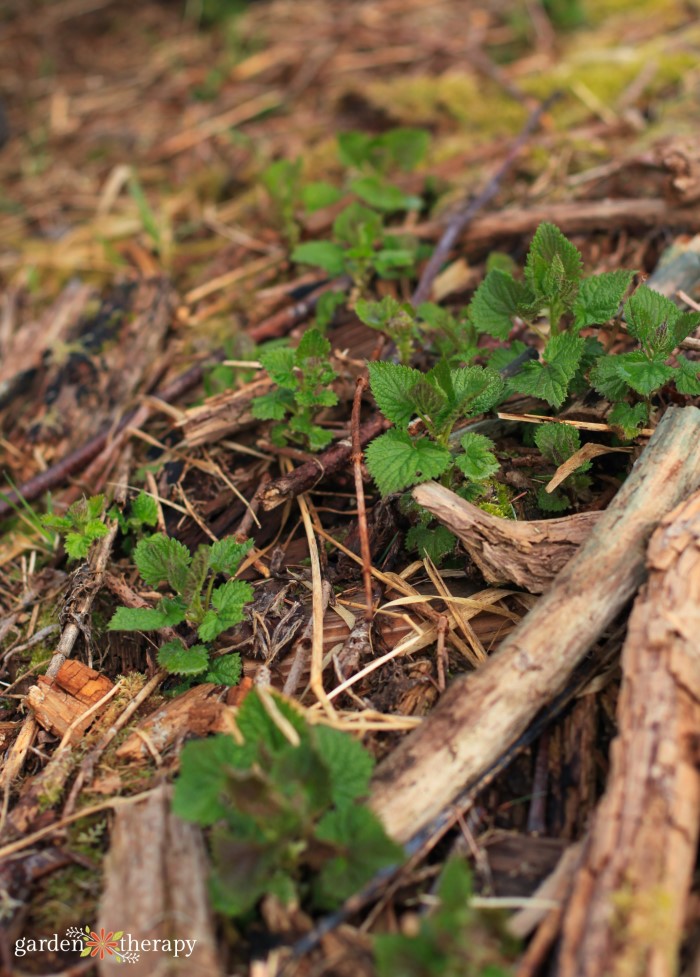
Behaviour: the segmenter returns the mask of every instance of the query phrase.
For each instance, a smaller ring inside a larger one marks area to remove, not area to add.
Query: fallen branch
[[[597,637],[601,634],[645,579],[644,549],[660,518],[700,485],[700,453],[696,450],[700,427],[700,410],[669,408],[627,480],[584,545],[560,573],[553,586],[504,643],[498,653],[476,672],[457,679],[425,723],[405,740],[379,768],[373,782],[372,806],[395,839],[405,841],[446,808],[454,797],[479,778],[527,728],[531,721],[562,689]]]
[[[599,805],[570,900],[566,908],[557,972],[562,977],[599,977],[633,972],[665,977],[678,973],[678,955],[686,912],[686,901],[692,880],[700,820],[700,773],[697,762],[697,731],[700,726],[700,649],[696,638],[700,629],[700,493],[694,495],[664,519],[650,541],[647,560],[650,576],[633,609],[622,654],[623,680],[618,709],[618,737],[611,747],[612,765],[605,795]]]
[[[349,465],[352,453],[352,445],[349,439],[342,439],[332,445],[316,458],[301,465],[288,474],[272,480],[261,495],[263,509],[270,510],[312,488],[325,477],[335,473]],[[389,422],[378,414],[369,419],[359,430],[360,445],[365,445],[389,426]]]
[[[603,514],[596,512],[588,512],[557,519],[520,522],[491,516],[438,483],[428,482],[413,489],[413,496],[417,503],[435,515],[438,520],[460,539],[488,583],[512,582],[532,593],[540,593],[547,589],[556,575],[590,535]]]

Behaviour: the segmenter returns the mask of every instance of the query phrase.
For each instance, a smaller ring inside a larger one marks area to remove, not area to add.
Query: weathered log
[[[696,493],[664,519],[650,541],[647,560],[650,578],[635,602],[622,654],[623,681],[618,706],[618,736],[611,748],[612,763],[606,792],[597,809],[583,859],[565,914],[557,973],[563,977],[599,977],[638,973],[653,977],[669,977],[678,972],[678,951],[695,861],[700,817],[700,770],[698,766],[698,731],[700,727],[700,650],[697,637],[700,632],[700,493]]]
[[[118,809],[111,835],[111,846],[105,863],[105,883],[99,913],[97,933],[103,926],[106,932],[123,931],[123,945],[127,953],[140,954],[137,960],[129,959],[129,973],[138,977],[157,974],[162,976],[197,977],[204,974],[219,977],[222,971],[217,955],[207,891],[207,862],[199,828],[181,821],[170,812],[169,788],[162,786],[141,802]],[[100,977],[121,973],[123,968],[112,955],[106,955],[99,965]],[[142,943],[151,940],[144,953]]]
[[[524,732],[539,710],[561,691],[588,650],[645,579],[645,547],[660,519],[700,485],[700,452],[696,451],[700,432],[700,412],[695,407],[668,410],[622,488],[599,521],[587,542],[562,570],[554,584],[490,660],[475,673],[458,678],[423,725],[413,733],[380,766],[374,778],[371,804],[395,839],[405,841],[428,823],[463,790],[479,779]]]
[[[426,482],[413,490],[413,498],[459,538],[486,580],[492,584],[512,582],[532,593],[540,593],[547,589],[556,575],[586,540],[601,517],[601,512],[581,513],[558,519],[521,522],[491,516],[445,487],[435,482]]]

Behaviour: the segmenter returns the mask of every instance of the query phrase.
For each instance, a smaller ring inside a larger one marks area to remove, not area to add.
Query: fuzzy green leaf
[[[438,524],[433,526],[416,525],[411,527],[406,536],[406,545],[407,549],[416,551],[421,558],[428,557],[434,564],[439,565],[445,557],[454,551],[458,539],[444,526]]]
[[[623,400],[628,391],[628,385],[618,372],[618,355],[606,355],[599,358],[591,370],[589,376],[590,383],[595,390],[611,402]]]
[[[335,277],[343,273],[345,266],[345,252],[339,245],[329,241],[311,241],[297,245],[294,249],[291,256],[293,261],[318,267],[327,272],[330,276]]]
[[[673,375],[673,369],[665,364],[665,356],[661,355],[650,359],[640,350],[616,356],[616,368],[618,376],[631,388],[644,396],[648,396],[663,386]]]
[[[302,367],[306,365],[306,361],[310,359],[328,359],[331,351],[331,345],[328,339],[323,336],[319,329],[314,327],[306,330],[303,335],[295,352],[294,360],[296,365]]]
[[[455,457],[455,463],[467,478],[476,482],[485,480],[500,470],[500,463],[493,453],[494,443],[486,436],[474,433],[466,433],[461,439],[460,443],[464,451]]]
[[[430,135],[426,130],[408,127],[398,127],[383,134],[379,138],[382,148],[389,158],[390,162],[406,172],[410,172],[420,163],[427,153],[430,139]]]
[[[685,339],[700,326],[700,313],[696,312],[687,312],[678,316],[672,327],[674,346],[669,350],[669,354]]]
[[[83,559],[87,556],[94,538],[81,533],[69,532],[66,536],[64,542],[64,547],[69,558],[72,559]]]
[[[262,350],[259,355],[259,361],[272,380],[281,387],[292,390],[296,389],[298,383],[294,373],[295,359],[295,351],[288,347],[277,346],[270,349]]]
[[[634,275],[634,271],[617,270],[612,272],[591,276],[581,281],[573,307],[574,315],[574,329],[580,329],[595,324],[603,324],[617,315],[620,305]]]
[[[686,357],[679,354],[677,357],[678,365],[674,372],[675,386],[679,393],[694,396],[700,395],[700,364],[696,361],[691,361]]]
[[[352,203],[335,220],[333,226],[333,233],[335,238],[351,247],[356,247],[362,245],[371,245],[381,237],[382,231],[382,217],[374,211],[357,203]]]
[[[342,191],[329,183],[324,181],[316,181],[305,185],[301,191],[301,198],[303,206],[307,213],[312,213],[322,208],[330,206],[338,201],[342,196]]]
[[[230,580],[213,591],[212,600],[215,610],[208,610],[198,629],[198,634],[202,641],[211,641],[224,631],[240,623],[244,617],[244,605],[253,599],[253,589],[247,582],[238,580]]]
[[[231,576],[235,573],[243,559],[253,546],[253,541],[238,542],[234,537],[230,536],[211,544],[209,551],[209,567],[215,573],[225,573]]]
[[[154,608],[136,608],[118,607],[108,625],[108,630],[143,631],[157,630],[164,627],[173,627],[185,621],[185,603],[180,598],[172,600],[165,598]]]
[[[144,582],[150,586],[156,587],[163,582],[168,582],[174,591],[181,593],[186,583],[191,557],[189,550],[182,543],[164,534],[156,534],[139,541],[133,555],[135,564]]]
[[[251,404],[251,415],[258,420],[283,420],[288,412],[294,411],[294,398],[291,391],[282,387],[278,388],[267,393],[254,398]]]
[[[142,491],[131,503],[129,522],[133,524],[141,525],[156,526],[158,519],[158,507],[156,501],[153,497]]]
[[[386,362],[373,362],[368,365],[371,389],[378,406],[386,418],[401,427],[406,427],[415,413],[415,405],[412,393],[415,386],[424,378],[418,370],[402,365]]]
[[[177,816],[204,826],[212,825],[226,816],[228,809],[226,801],[226,788],[230,770],[240,768],[246,764],[249,752],[235,743],[231,736],[217,735],[207,739],[187,742],[183,748],[180,760],[180,772],[174,786],[173,811]]]
[[[619,428],[624,440],[633,440],[637,435],[648,419],[648,409],[646,403],[639,403],[631,405],[621,402],[614,405],[607,418],[608,424],[615,428]]]
[[[526,261],[525,278],[532,291],[548,303],[572,299],[575,294],[582,271],[582,259],[580,253],[555,225],[548,223],[541,223],[533,238]]]
[[[202,645],[195,645],[188,649],[179,641],[171,641],[161,646],[157,654],[158,663],[170,673],[180,675],[199,675],[207,668],[209,657],[208,650]]]
[[[533,298],[529,289],[506,273],[499,270],[492,270],[486,277],[477,290],[469,306],[469,316],[478,332],[487,334],[502,340],[507,339],[513,324],[512,320],[514,316],[522,313],[525,308],[531,305]]]
[[[452,413],[458,416],[483,413],[491,409],[503,396],[505,385],[501,376],[494,370],[477,366],[470,366],[450,371],[450,378],[454,394],[454,398],[449,406]]]
[[[580,437],[577,429],[569,425],[553,423],[547,423],[537,427],[534,436],[535,442],[539,450],[546,459],[557,466],[561,465],[581,447]]]
[[[680,311],[671,300],[644,285],[640,285],[633,295],[629,298],[625,305],[625,315],[628,332],[637,339],[648,353],[657,354],[665,359],[677,344],[673,327],[680,316]]]
[[[516,391],[538,397],[546,401],[552,406],[559,408],[566,398],[570,384],[576,374],[584,349],[584,340],[571,333],[562,333],[551,338],[544,350],[542,362],[529,362],[524,365],[520,373],[513,377],[511,381],[512,386]]]
[[[381,868],[402,862],[404,855],[403,850],[389,838],[377,816],[367,808],[355,805],[328,812],[318,823],[315,833],[316,839],[339,850],[340,854],[325,864],[317,877],[314,888],[314,902],[322,908],[333,908],[362,888]]]
[[[538,506],[543,512],[552,513],[558,513],[566,511],[571,505],[570,500],[559,489],[549,494],[542,485],[538,490],[536,495]]]
[[[444,472],[451,462],[451,456],[449,450],[435,444],[426,438],[413,439],[404,431],[392,429],[371,442],[366,451],[367,466],[382,495],[401,490],[429,479],[437,477]]]
[[[219,685],[232,686],[238,685],[242,672],[242,665],[240,656],[237,652],[218,657],[211,662],[209,670],[203,681]]]
[[[73,527],[73,520],[65,516],[59,516],[54,513],[46,513],[40,517],[42,524],[48,528],[61,532],[65,532],[71,530]]]
[[[332,802],[339,807],[369,794],[369,785],[374,765],[373,757],[353,736],[324,725],[317,725],[312,728],[312,736],[317,752],[330,774]]]
[[[351,190],[365,202],[382,211],[391,212],[402,210],[418,209],[423,205],[420,197],[404,193],[400,188],[375,176],[365,176],[352,181],[350,185]]]
[[[356,302],[355,311],[361,321],[372,328],[383,330],[391,319],[403,312],[409,311],[392,296],[388,295],[378,302],[361,299]]]

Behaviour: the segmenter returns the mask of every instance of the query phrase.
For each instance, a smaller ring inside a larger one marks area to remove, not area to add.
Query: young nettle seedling
[[[423,159],[428,149],[429,135],[424,129],[398,128],[375,137],[358,131],[342,133],[338,138],[338,148],[340,159],[350,170],[359,174],[350,181],[350,188],[362,201],[381,211],[390,212],[404,210],[420,209],[422,202],[421,198],[407,194],[389,180],[389,174],[398,169],[410,173]]]
[[[292,160],[280,159],[270,164],[261,174],[261,180],[268,193],[282,225],[284,235],[288,243],[292,248],[297,243],[299,236],[299,226],[296,220],[296,210],[301,191],[301,173],[302,163],[301,159]]]
[[[67,555],[72,560],[86,558],[93,542],[107,534],[108,528],[102,520],[105,501],[105,495],[101,494],[88,498],[84,497],[72,504],[63,517],[52,513],[47,513],[41,517],[42,524],[64,536],[64,544]]]
[[[252,587],[244,581],[230,579],[217,585],[219,575],[233,576],[253,542],[240,543],[230,537],[209,545],[200,545],[193,556],[182,543],[164,534],[156,534],[139,542],[133,553],[134,562],[145,584],[153,589],[167,583],[171,596],[162,598],[154,608],[118,608],[108,625],[110,630],[152,631],[167,627],[175,627],[185,622],[196,628],[201,643],[188,648],[182,640],[173,640],[161,646],[158,653],[159,664],[173,674],[192,676],[202,676],[204,680],[224,684],[236,684],[240,675],[240,658],[237,654],[218,658],[209,668],[209,644],[222,633],[243,620],[245,606],[253,597]]]
[[[460,442],[461,451],[453,452],[451,435],[457,420],[492,409],[504,392],[504,381],[495,371],[477,366],[452,369],[442,361],[426,374],[404,365],[382,362],[369,364],[370,386],[380,410],[396,426],[371,442],[366,453],[367,466],[382,494],[400,491],[428,479],[440,477],[444,484],[451,484],[457,469],[469,479],[480,480],[486,478],[499,466],[491,451],[492,443],[482,436],[465,433]],[[419,426],[413,423],[414,419],[421,421]]]
[[[305,333],[296,349],[281,347],[261,351],[258,358],[277,388],[252,400],[252,415],[261,420],[286,421],[271,428],[271,437],[274,443],[282,445],[288,442],[295,442],[307,446],[313,451],[324,449],[332,439],[332,433],[314,422],[320,410],[336,405],[338,398],[330,386],[337,376],[330,362],[331,345],[315,327]]]
[[[382,277],[390,277],[396,272],[410,268],[415,262],[415,251],[404,241],[400,242],[385,232],[381,214],[356,202],[348,206],[336,219],[333,225],[333,241],[310,241],[297,246],[292,253],[292,259],[298,262],[318,266],[334,278],[345,273],[352,278],[355,287],[362,295],[374,271]]]
[[[578,430],[572,426],[555,423],[539,425],[534,435],[535,444],[545,459],[558,469],[582,447]],[[571,506],[571,496],[583,496],[591,485],[591,478],[585,474],[591,467],[591,461],[585,461],[572,472],[561,485],[568,491],[568,495],[558,489],[550,493],[546,491],[544,486],[540,487],[537,494],[538,505],[545,512],[562,512]]]
[[[235,917],[249,913],[264,894],[272,894],[286,904],[296,901],[310,902],[320,909],[331,909],[363,887],[381,868],[401,862],[404,851],[388,838],[377,816],[359,802],[367,793],[374,760],[350,735],[322,725],[309,725],[289,700],[264,689],[250,692],[236,714],[237,738],[222,735],[184,745],[174,799],[174,812],[181,817],[204,826],[214,826],[211,837],[214,869],[212,892],[215,909]]]
[[[384,333],[396,345],[399,361],[405,364],[409,363],[414,353],[416,343],[420,340],[420,331],[410,303],[399,303],[394,297],[386,295],[380,302],[375,302],[358,299],[355,308],[356,314],[361,321],[370,327]]]

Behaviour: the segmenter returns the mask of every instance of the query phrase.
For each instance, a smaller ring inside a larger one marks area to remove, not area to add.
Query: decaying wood
[[[623,681],[618,706],[618,736],[611,748],[612,762],[605,795],[599,804],[574,889],[565,912],[558,971],[561,977],[615,977],[639,972],[651,977],[670,977],[678,972],[678,952],[695,861],[700,817],[700,770],[698,766],[698,735],[700,716],[700,492],[665,517],[649,543],[647,562],[650,578],[635,602],[622,654]]]
[[[216,442],[245,428],[256,422],[251,413],[251,404],[253,399],[269,392],[274,385],[273,381],[265,375],[238,389],[224,391],[207,399],[202,405],[191,408],[186,411],[182,424],[185,440],[192,447]]]
[[[124,931],[126,950],[130,941],[160,940],[180,941],[178,956],[174,956],[174,948],[153,950],[152,945],[127,967],[133,977],[169,976],[186,977],[219,976],[223,971],[218,960],[207,892],[207,861],[199,829],[178,819],[170,811],[170,793],[167,787],[162,787],[140,802],[118,809],[111,835],[111,846],[105,862],[105,882],[97,924],[97,933],[103,926],[106,932]],[[107,956],[98,965],[101,977],[122,972],[124,966]],[[187,947],[187,939],[195,945]]]
[[[209,684],[200,684],[173,699],[169,700],[135,727],[126,740],[117,749],[116,754],[121,760],[138,761],[161,753],[179,739],[184,739],[185,735],[202,737],[214,732],[222,732],[226,729],[222,719],[226,707],[219,687]]]
[[[312,488],[324,477],[336,473],[349,464],[352,452],[352,446],[349,439],[343,439],[335,443],[315,458],[302,464],[287,475],[272,480],[266,487],[261,496],[263,509],[270,510]],[[363,446],[379,434],[388,426],[388,422],[378,413],[366,421],[360,428],[360,442]]]
[[[44,676],[39,676],[37,683],[28,690],[26,700],[28,706],[41,726],[61,738],[71,726],[70,741],[76,744],[99,713],[89,708],[104,698],[115,685],[108,678],[78,661],[67,660],[52,680]]]
[[[461,540],[467,551],[487,581],[492,584],[512,582],[532,593],[541,593],[547,589],[554,578],[591,534],[601,517],[599,512],[580,513],[558,519],[521,522],[491,516],[438,483],[428,481],[413,490],[413,497]]]
[[[668,202],[661,198],[653,199],[617,198],[615,199],[589,200],[550,204],[529,208],[506,208],[474,219],[460,239],[463,246],[486,247],[498,240],[523,238],[533,233],[541,222],[552,222],[566,234],[599,232],[606,229],[644,229],[662,226],[696,232],[700,230],[700,212],[686,207],[669,207]],[[432,238],[442,230],[440,224],[432,221],[412,227],[401,228],[402,232],[413,233],[421,237]]]
[[[371,806],[380,815],[392,836],[401,841],[407,840],[446,807],[456,795],[483,776],[527,728],[534,716],[564,688],[572,673],[592,645],[645,579],[645,545],[660,519],[700,485],[700,452],[696,451],[700,429],[700,410],[690,407],[683,409],[669,408],[623,486],[584,545],[560,573],[553,585],[504,643],[498,653],[473,674],[458,678],[423,725],[408,737],[379,768],[374,778]]]

